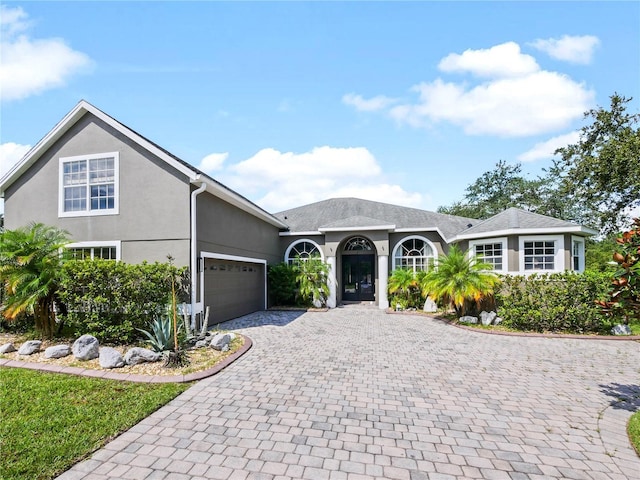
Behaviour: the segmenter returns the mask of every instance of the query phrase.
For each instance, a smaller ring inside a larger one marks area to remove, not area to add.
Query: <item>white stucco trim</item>
[[[471,234],[460,234],[454,237],[453,241],[468,240],[473,239],[486,238],[515,235],[549,235],[565,233],[581,233],[585,235],[596,235],[598,232],[587,227],[577,225],[570,227],[531,228],[517,228]]]
[[[91,216],[114,215],[119,214],[119,152],[104,152],[102,153],[94,153],[90,154],[59,158],[58,175],[58,218]],[[113,158],[114,162],[114,208],[110,209],[100,209],[92,210],[90,204],[89,161],[102,158]],[[87,186],[86,199],[86,209],[81,211],[73,211],[65,212],[64,207],[64,164],[77,161],[87,161],[87,181],[85,185]]]
[[[202,260],[207,258],[212,259],[234,261],[238,262],[259,264],[264,265],[264,309],[266,310],[268,305],[267,300],[267,260],[258,258],[240,256],[209,252],[204,252],[205,251],[199,253]],[[200,304],[204,305],[204,268],[200,268]]]
[[[283,232],[279,232],[279,236],[284,236],[282,237],[289,236],[318,236],[323,235],[323,233],[319,231],[305,231],[295,232],[289,231],[285,231]]]
[[[401,247],[402,243],[408,240],[414,239],[418,239],[423,241],[427,243],[433,251],[433,255],[434,261],[438,258],[438,251],[434,244],[430,240],[425,237],[418,235],[410,235],[400,239],[394,246],[391,251],[392,261],[392,271],[396,269],[396,253],[397,249]]]
[[[475,240],[470,241],[469,244],[468,253],[470,257],[475,256],[475,246],[480,245],[500,243],[502,246],[502,269],[494,269],[495,272],[500,273],[508,273],[509,258],[508,243],[507,237],[497,237],[495,238],[486,238]]]
[[[528,236],[519,236],[519,274],[523,275],[553,273],[559,273],[565,271],[565,254],[564,235],[530,235]],[[554,252],[554,270],[525,270],[524,263],[525,252],[524,251],[524,243],[527,241],[555,241]]]
[[[68,249],[77,248],[88,248],[111,247],[116,247],[116,259],[114,260],[121,261],[121,247],[122,241],[118,240],[108,240],[106,241],[86,241],[69,243],[64,246]]]
[[[325,260],[324,252],[319,244],[312,240],[307,238],[302,238],[296,240],[290,244],[287,248],[285,252],[284,258],[284,262],[288,262],[289,255],[294,246],[300,243],[305,242],[311,243],[313,245],[317,248],[323,261]]]
[[[354,227],[356,226],[348,227],[323,227],[319,228],[320,233],[329,232],[345,232],[368,231],[392,231],[395,229],[395,225],[378,225],[376,226],[362,226]]]

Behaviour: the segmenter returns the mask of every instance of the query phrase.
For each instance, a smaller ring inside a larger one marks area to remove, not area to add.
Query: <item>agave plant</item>
[[[172,319],[169,317],[158,317],[151,323],[152,333],[142,329],[137,329],[147,337],[147,343],[149,343],[152,349],[157,352],[167,352],[173,348],[174,338],[172,326]]]

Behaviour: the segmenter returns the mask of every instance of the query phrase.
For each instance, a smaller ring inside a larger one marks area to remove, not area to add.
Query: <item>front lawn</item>
[[[639,457],[640,455],[640,411],[638,411],[634,414],[633,414],[629,421],[627,431],[632,444],[634,447]]]
[[[0,397],[0,450],[2,454],[0,465],[0,478],[19,480],[52,478],[87,456],[120,433],[131,427],[188,388],[189,384],[150,384],[134,383],[40,372],[16,368],[4,368],[0,369],[0,383],[2,390]]]

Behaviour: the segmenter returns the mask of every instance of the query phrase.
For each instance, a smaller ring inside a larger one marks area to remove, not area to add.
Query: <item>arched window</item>
[[[354,237],[345,244],[344,251],[372,251],[373,247],[370,242],[370,241],[362,237]]]
[[[291,265],[298,261],[306,261],[310,258],[322,258],[322,254],[318,245],[314,242],[310,240],[300,240],[290,245],[286,251],[285,256],[285,262]]]
[[[432,243],[423,237],[413,236],[404,239],[395,246],[393,253],[393,269],[400,268],[415,271],[427,271],[432,268],[435,258],[435,249]]]

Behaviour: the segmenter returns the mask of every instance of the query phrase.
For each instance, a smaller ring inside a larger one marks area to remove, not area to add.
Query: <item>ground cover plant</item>
[[[0,478],[17,480],[46,479],[52,478],[106,443],[109,439],[131,427],[188,388],[189,384],[147,384],[116,381],[41,372],[23,369],[2,367],[0,371],[0,382],[3,386],[3,393],[0,397],[0,450],[2,454],[0,465]]]

